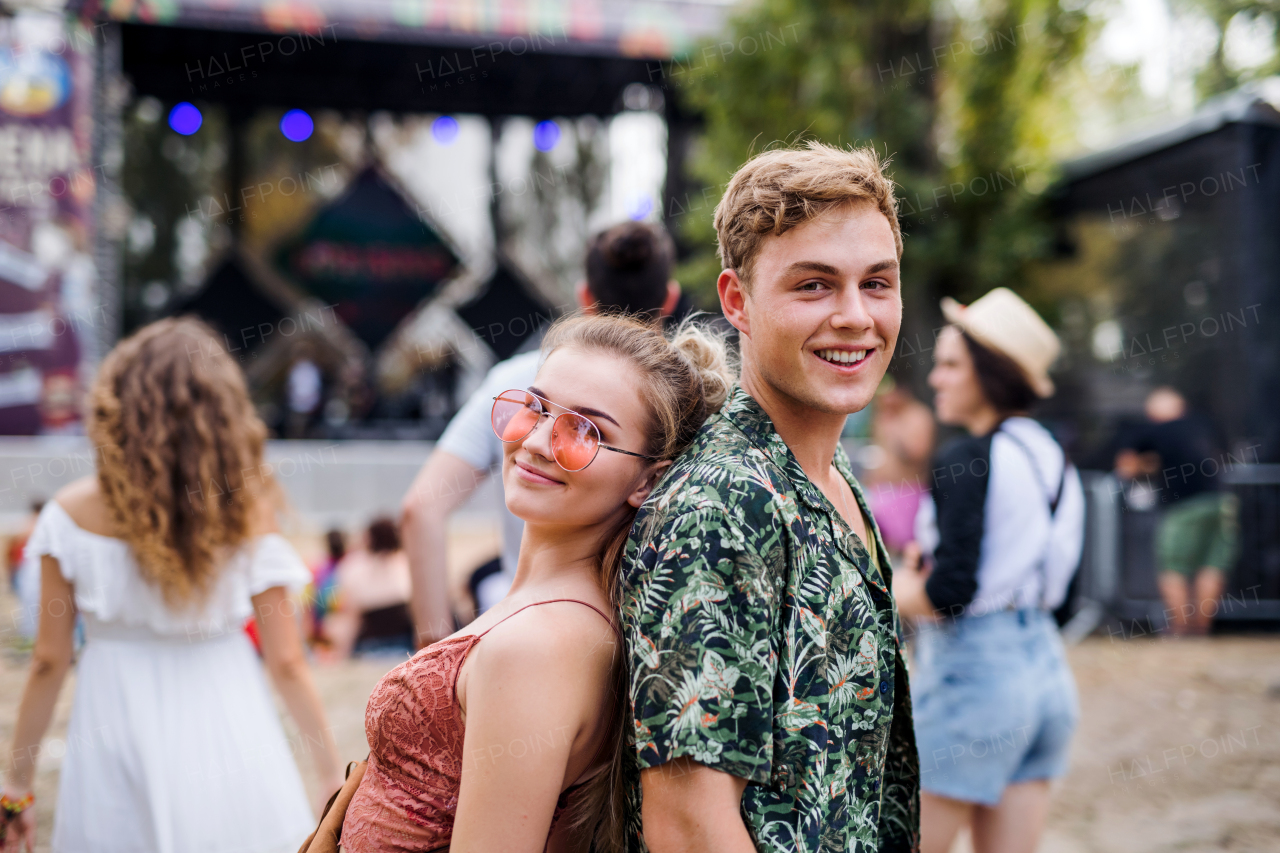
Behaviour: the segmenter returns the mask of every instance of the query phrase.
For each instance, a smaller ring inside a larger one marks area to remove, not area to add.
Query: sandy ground
[[[1049,853],[1155,853],[1159,851],[1280,851],[1280,636],[1259,636],[1170,641],[1092,638],[1069,651],[1081,694],[1082,722],[1073,746],[1072,769],[1055,794],[1049,830],[1039,850]],[[316,678],[343,754],[354,759],[366,755],[362,713],[370,690],[394,660],[350,662],[316,667]],[[41,833],[39,850],[47,850],[64,732],[74,684],[68,684],[62,695],[37,780]],[[9,744],[25,673],[26,655],[10,643],[0,650],[0,742]],[[302,770],[311,786],[312,769],[303,755]],[[0,598],[7,613],[13,600]],[[957,851],[969,849],[962,838]]]
[[[1057,793],[1050,816],[1050,831],[1041,849],[1055,853],[1143,853],[1159,851],[1280,851],[1280,638],[1273,636],[1116,641],[1095,636],[1069,651],[1081,696],[1082,720],[1073,748],[1072,768]]]

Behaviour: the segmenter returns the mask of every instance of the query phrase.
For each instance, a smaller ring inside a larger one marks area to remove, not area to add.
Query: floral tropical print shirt
[[[838,450],[834,464],[852,488],[879,550],[876,562],[804,471],[756,400],[737,387],[720,413],[707,421],[690,449],[677,460],[637,515],[623,561],[621,587],[635,742],[628,754],[628,844],[633,851],[646,851],[641,834],[639,772],[682,756],[748,780],[741,809],[760,851],[914,851],[919,839],[919,768],[897,612],[889,591],[891,577],[886,552],[843,450]]]

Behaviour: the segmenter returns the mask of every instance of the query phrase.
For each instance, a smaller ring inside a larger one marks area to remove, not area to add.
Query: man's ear
[[[720,274],[717,281],[717,288],[723,314],[728,321],[745,337],[750,337],[750,327],[748,307],[749,296],[744,285],[736,272],[731,269],[724,269]]]
[[[597,301],[591,292],[585,280],[580,280],[575,286],[575,297],[579,308],[587,315],[596,313],[596,305]]]
[[[681,294],[681,286],[677,280],[672,279],[667,282],[667,293],[661,308],[661,317],[668,317],[673,314]]]
[[[657,483],[663,473],[673,464],[673,460],[662,460],[651,465],[642,483],[628,497],[628,503],[638,509],[645,501]]]

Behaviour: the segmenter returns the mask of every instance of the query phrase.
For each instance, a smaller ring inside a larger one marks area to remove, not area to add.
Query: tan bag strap
[[[348,763],[345,783],[330,799],[326,805],[317,828],[303,843],[297,853],[337,853],[346,811],[364,775],[367,765],[367,760]]]

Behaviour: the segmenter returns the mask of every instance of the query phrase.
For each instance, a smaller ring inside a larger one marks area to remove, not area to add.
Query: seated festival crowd
[[[26,542],[23,569],[38,587],[38,629],[0,801],[4,852],[30,849],[50,813],[53,851],[187,852],[350,851],[945,851],[966,826],[979,853],[1032,850],[1044,829],[1052,781],[1063,776],[1078,714],[1075,688],[1053,617],[1080,556],[1084,511],[1080,480],[1055,438],[1028,413],[1054,390],[1049,374],[1059,341],[1037,313],[1010,290],[996,289],[966,307],[946,299],[930,382],[938,420],[963,434],[927,463],[934,425],[925,405],[883,383],[902,324],[901,237],[893,185],[875,151],[810,144],[760,153],[736,172],[714,214],[722,270],[716,283],[724,323],[694,316],[672,275],[674,244],[661,227],[631,221],[590,240],[576,311],[547,328],[535,347],[495,366],[436,446],[395,518],[376,518],[351,546],[333,530],[322,563],[311,572],[277,526],[286,501],[278,484],[242,475],[261,468],[266,435],[240,369],[198,319],[163,319],[134,332],[104,359],[89,394],[86,422],[98,469],[48,500]],[[368,751],[341,756],[310,670],[308,640],[319,656],[392,655],[396,662],[369,695],[364,720]],[[505,492],[503,554],[471,577],[464,608],[451,603],[445,547],[448,517],[492,470]],[[877,401],[877,429],[924,482],[880,482],[870,503],[841,444],[847,418]],[[34,803],[40,748],[73,661],[77,678],[56,803]],[[309,802],[294,754],[312,762],[319,793]],[[302,751],[286,736],[267,680],[291,716]],[[878,530],[876,507],[892,517],[892,554]],[[1018,731],[1012,749],[967,748]]]

